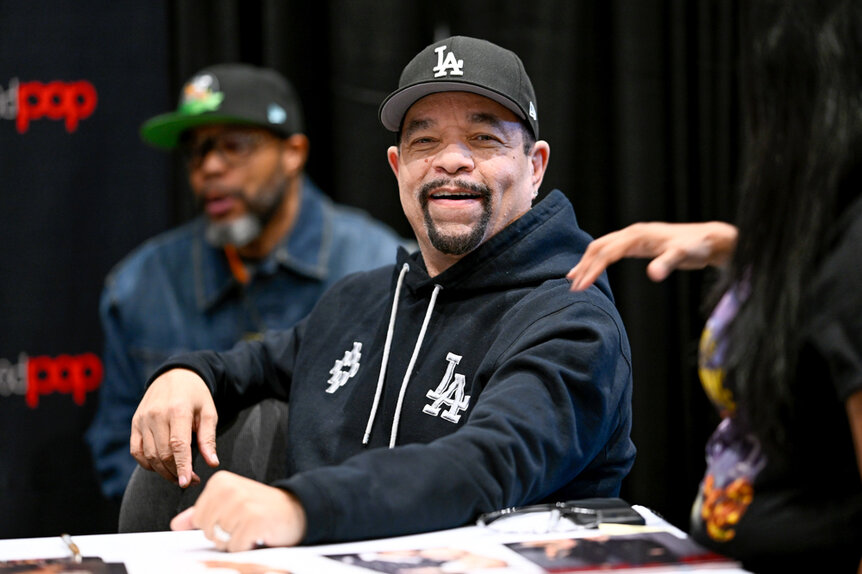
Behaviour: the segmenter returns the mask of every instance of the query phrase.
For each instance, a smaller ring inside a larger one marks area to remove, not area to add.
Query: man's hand
[[[210,478],[194,506],[178,514],[171,522],[171,530],[200,529],[219,549],[233,552],[248,550],[263,546],[294,546],[302,541],[306,528],[306,514],[299,501],[289,492],[225,471],[219,471]]]
[[[185,487],[201,481],[192,468],[191,435],[196,432],[199,449],[208,465],[214,467],[218,465],[215,443],[216,426],[218,417],[210,391],[202,379],[194,372],[183,369],[173,369],[162,374],[150,385],[133,417],[129,451],[143,468],[155,471],[168,480]]]
[[[571,290],[576,291],[587,289],[607,267],[623,258],[653,258],[647,267],[647,275],[655,282],[663,281],[674,269],[699,269],[709,266],[720,267],[726,265],[735,250],[738,230],[731,224],[716,221],[700,223],[666,223],[658,222],[636,223],[618,231],[610,233],[591,242],[581,260],[566,276],[572,283]]]

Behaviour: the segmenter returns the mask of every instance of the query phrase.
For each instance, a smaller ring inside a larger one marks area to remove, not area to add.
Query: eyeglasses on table
[[[541,534],[598,528],[602,520],[601,510],[579,506],[571,502],[558,502],[552,503],[510,507],[480,515],[477,520],[477,525],[501,532],[514,533],[530,533]]]

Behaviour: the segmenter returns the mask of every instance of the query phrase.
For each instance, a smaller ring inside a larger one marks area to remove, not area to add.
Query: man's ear
[[[310,144],[306,135],[297,133],[290,136],[282,141],[282,163],[287,174],[295,176],[303,170],[307,160],[309,151]]]
[[[398,146],[390,146],[387,151],[388,162],[396,178],[398,177],[400,160]]]
[[[542,182],[548,164],[550,152],[549,144],[543,140],[538,140],[533,146],[529,156],[529,160],[531,165],[532,175],[533,190],[537,192]]]

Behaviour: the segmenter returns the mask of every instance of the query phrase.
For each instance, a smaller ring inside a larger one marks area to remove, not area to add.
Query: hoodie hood
[[[404,284],[413,291],[433,290],[435,285],[441,285],[445,292],[478,290],[487,291],[505,291],[513,288],[539,284],[547,280],[563,278],[577,261],[572,258],[573,250],[580,257],[593,238],[579,227],[572,205],[561,191],[553,190],[529,211],[496,234],[442,273],[433,278],[428,275],[420,251],[410,254],[401,250],[398,257],[398,269],[408,262],[411,271],[405,278]],[[614,301],[605,273],[594,284],[609,300]],[[524,266],[522,261],[533,261],[534,265]]]

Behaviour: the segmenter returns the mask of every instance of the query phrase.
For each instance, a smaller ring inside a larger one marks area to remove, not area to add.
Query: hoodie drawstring
[[[394,333],[394,327],[400,293],[404,277],[409,270],[409,266],[406,262],[400,271],[396,286],[384,348],[382,362],[377,384],[375,395],[363,439],[362,444],[367,446],[370,436],[371,429],[376,415],[381,395],[390,352],[392,338]]]
[[[402,383],[398,398],[395,414],[394,414],[389,447],[394,447],[396,442],[400,418],[402,404],[406,389],[428,326],[438,293],[443,287],[436,283],[432,293],[428,308],[425,315],[418,339],[414,347],[413,353]]]
[[[362,444],[367,445],[369,441],[371,431],[379,405],[389,358],[401,288],[403,284],[404,277],[409,270],[409,265],[405,263],[402,267],[397,282],[392,305],[379,376],[372,406],[363,437]],[[416,361],[439,293],[442,289],[442,285],[436,284],[432,294],[414,350],[400,389],[390,437],[390,448],[394,447],[397,439],[398,429],[403,400],[410,377]]]

